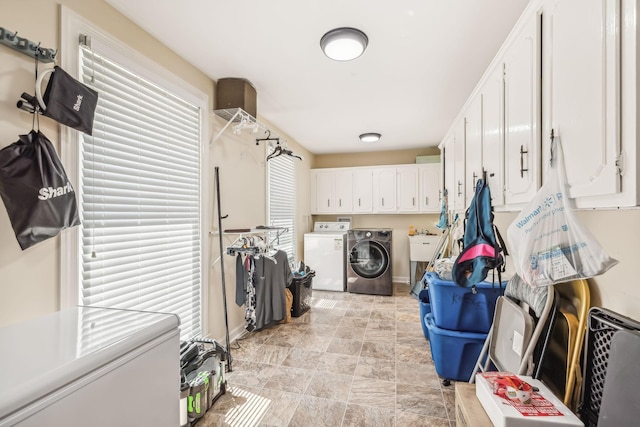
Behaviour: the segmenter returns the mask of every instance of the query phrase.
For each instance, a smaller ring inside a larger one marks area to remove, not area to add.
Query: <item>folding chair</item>
[[[493,322],[470,378],[469,383],[475,382],[475,373],[484,372],[494,368],[500,371],[507,371],[521,375],[532,375],[535,366],[533,354],[539,339],[547,326],[547,320],[554,304],[554,286],[542,287],[532,287],[528,285],[516,274],[509,281],[505,289],[505,295],[498,298]]]

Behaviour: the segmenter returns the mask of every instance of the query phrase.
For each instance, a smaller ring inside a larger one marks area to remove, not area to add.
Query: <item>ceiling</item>
[[[525,7],[529,0],[224,0],[105,0],[111,5],[213,79],[236,77],[248,79],[257,90],[258,115],[275,125],[313,153],[318,154],[421,148],[438,145]],[[318,41],[328,30],[344,26],[355,27],[365,32],[369,39],[368,47],[362,56],[350,62],[334,62],[322,54]],[[358,134],[377,131],[383,135],[379,142],[366,144],[359,141]]]

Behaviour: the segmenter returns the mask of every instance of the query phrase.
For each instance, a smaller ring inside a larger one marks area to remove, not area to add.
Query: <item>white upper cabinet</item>
[[[503,171],[504,157],[503,132],[503,109],[504,102],[503,93],[504,73],[503,64],[499,64],[488,77],[482,89],[482,162],[488,185],[490,189],[493,206],[500,206],[504,204],[504,175]]]
[[[523,27],[510,42],[503,59],[504,67],[504,141],[505,204],[515,204],[528,202],[537,191],[540,181],[540,98],[540,44],[541,39],[539,14],[535,13],[527,19]]]
[[[472,101],[467,110],[465,117],[465,154],[466,172],[465,181],[466,179],[465,190],[466,195],[465,202],[465,206],[469,206],[474,195],[477,180],[482,178],[483,165],[482,116],[482,95],[479,95]]]
[[[545,105],[547,121],[544,146],[548,149],[551,128],[557,138],[561,140],[565,155],[565,163],[570,197],[575,198],[612,195],[621,192],[621,174],[617,164],[621,149],[620,115],[621,91],[621,0],[588,1],[580,0],[551,0],[546,3],[544,26],[549,28],[548,37],[548,53],[550,82],[545,90],[550,92],[549,104]],[[544,159],[548,159],[547,151]]]
[[[440,212],[441,180],[441,168],[439,163],[430,163],[428,164],[421,164],[418,166],[419,176],[419,211],[425,213],[436,212]]]
[[[398,212],[419,212],[419,195],[418,191],[419,185],[419,173],[418,168],[414,165],[410,165],[406,166],[399,166],[396,168],[397,174],[397,192]]]
[[[318,169],[311,172],[311,179],[312,183],[311,194],[312,201],[311,212],[319,214],[340,213],[349,213],[353,211],[352,176],[351,169]]]
[[[373,195],[374,199],[373,204],[373,209],[374,213],[394,213],[397,211],[396,196],[396,167],[384,167],[382,168],[373,168]]]
[[[373,176],[371,168],[354,168],[352,173],[353,185],[353,213],[372,213],[373,210],[372,185]]]

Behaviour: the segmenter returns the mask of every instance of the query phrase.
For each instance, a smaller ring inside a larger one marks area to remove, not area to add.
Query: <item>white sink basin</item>
[[[440,239],[440,235],[415,235],[413,236],[409,236],[410,250],[410,261],[430,261],[433,255],[436,250],[437,244]]]

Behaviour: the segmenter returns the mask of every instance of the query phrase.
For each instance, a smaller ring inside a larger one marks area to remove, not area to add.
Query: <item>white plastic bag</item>
[[[619,262],[609,257],[588,230],[577,221],[567,194],[563,152],[560,142],[557,138],[551,144],[555,149],[547,180],[534,197],[522,210],[507,230],[507,236],[516,271],[526,283],[535,286],[544,286],[576,279],[583,279],[600,275]]]

